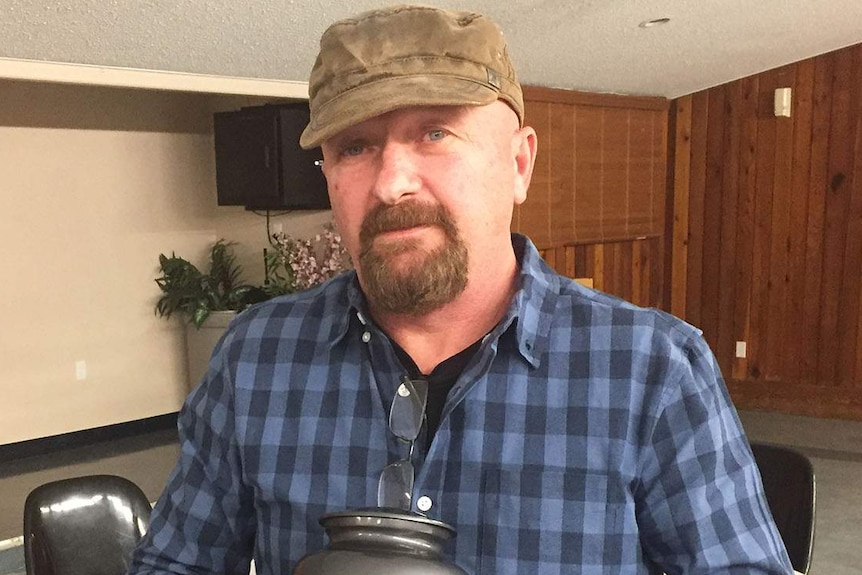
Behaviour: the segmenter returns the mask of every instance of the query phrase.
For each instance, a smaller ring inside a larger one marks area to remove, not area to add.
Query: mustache
[[[371,210],[364,219],[360,231],[360,243],[367,245],[377,234],[420,226],[437,226],[443,228],[449,236],[457,235],[456,228],[448,212],[440,205],[413,201],[392,205],[380,204]]]

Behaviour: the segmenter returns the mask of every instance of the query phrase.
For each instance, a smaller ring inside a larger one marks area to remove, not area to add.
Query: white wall
[[[156,283],[158,254],[173,251],[198,263],[219,236],[241,242],[239,254],[250,281],[262,281],[261,253],[266,241],[264,219],[237,208],[216,206],[211,112],[257,103],[244,98],[0,80],[0,260],[3,272],[0,297],[0,445],[177,411],[187,391],[184,340],[180,321],[157,318],[152,310],[159,293]],[[277,218],[286,232],[301,236],[313,235],[329,217],[328,212],[298,212]],[[76,361],[86,361],[86,380],[76,380]]]

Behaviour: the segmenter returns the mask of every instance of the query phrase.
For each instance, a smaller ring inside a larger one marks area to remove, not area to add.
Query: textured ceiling
[[[862,43],[862,0],[476,0],[471,2],[424,0],[424,4],[482,11],[499,23],[508,37],[512,54],[523,83],[589,91],[676,97],[853,44]],[[333,20],[387,3],[366,0],[13,0],[0,0],[0,57],[78,63],[244,77],[304,81],[313,62],[320,33]],[[670,17],[669,24],[646,29],[637,26],[643,20]]]

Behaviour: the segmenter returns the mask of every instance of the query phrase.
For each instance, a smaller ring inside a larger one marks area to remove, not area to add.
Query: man
[[[661,312],[638,308],[560,277],[545,266],[529,239],[508,233],[513,207],[525,200],[537,147],[535,131],[523,125],[523,98],[500,31],[481,15],[416,7],[399,7],[371,12],[332,25],[324,35],[310,81],[311,120],[300,141],[304,147],[321,146],[335,220],[357,268],[315,290],[262,303],[239,316],[214,352],[208,375],[188,399],[180,418],[182,456],[155,510],[149,533],[135,556],[131,572],[244,573],[254,556],[258,573],[289,574],[300,557],[326,545],[318,519],[326,512],[377,505],[381,469],[410,456],[416,470],[411,509],[455,526],[458,534],[447,555],[469,573],[791,573],[790,564],[764,499],[756,467],[712,355],[696,329]],[[410,447],[390,430],[386,415],[404,376],[429,381],[426,419],[418,442]]]

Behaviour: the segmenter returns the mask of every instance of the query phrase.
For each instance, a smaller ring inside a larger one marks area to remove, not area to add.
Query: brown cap
[[[310,76],[309,89],[310,121],[299,141],[304,149],[315,147],[348,127],[387,112],[404,107],[427,105],[487,105],[501,98],[512,107],[523,125],[523,96],[500,29],[481,14],[451,11],[421,6],[398,6],[364,13],[356,17],[333,23],[320,39],[320,51]]]

